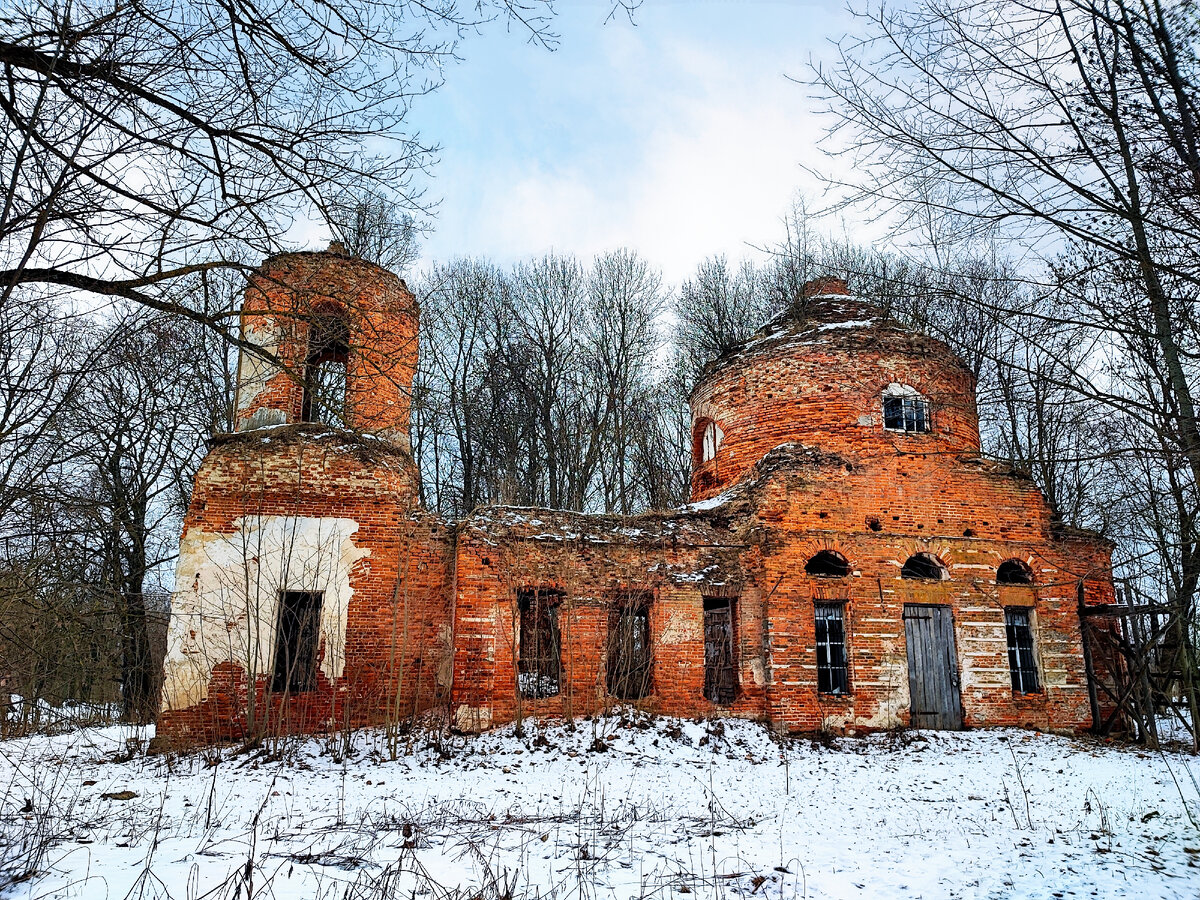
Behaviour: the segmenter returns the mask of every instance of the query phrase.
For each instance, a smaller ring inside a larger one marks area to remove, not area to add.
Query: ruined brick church
[[[198,474],[181,538],[158,734],[178,742],[234,738],[266,730],[315,731],[404,720],[428,710],[443,710],[457,729],[479,730],[524,716],[581,716],[621,703],[664,714],[753,716],[792,731],[1014,725],[1065,731],[1087,728],[1096,714],[1080,627],[1084,606],[1112,602],[1111,546],[1099,536],[1063,527],[1031,479],[981,455],[973,374],[943,343],[905,329],[827,278],[811,285],[807,316],[777,321],[707,366],[692,394],[692,502],[677,510],[620,517],[494,506],[453,522],[421,508],[408,430],[419,312],[402,279],[335,249],[271,257],[251,280],[242,317],[243,349],[239,365],[235,432],[214,437]],[[335,385],[339,416],[329,417],[319,383]]]

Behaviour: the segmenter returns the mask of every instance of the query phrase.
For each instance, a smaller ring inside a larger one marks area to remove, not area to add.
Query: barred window
[[[559,620],[559,610],[563,596],[563,591],[543,588],[521,589],[517,597],[519,616],[519,639],[518,684],[522,698],[537,699],[555,696],[561,691],[561,644]]]
[[[645,698],[651,691],[651,653],[649,620],[650,594],[644,591],[620,592],[610,609],[607,676],[607,693],[619,699],[631,700]]]
[[[732,599],[723,597],[704,597],[703,603],[705,649],[704,696],[712,702],[723,705],[731,704],[736,700],[738,685],[734,632],[735,608]]]
[[[1013,692],[1026,694],[1039,692],[1040,688],[1034,652],[1033,634],[1031,624],[1031,609],[1021,607],[1006,607],[1005,613],[1006,634]]]
[[[917,391],[908,385],[891,384],[883,392],[883,409],[884,427],[889,430],[913,433],[931,432],[931,420],[928,400]]]
[[[815,607],[815,626],[817,661],[817,685],[819,693],[842,695],[849,693],[843,610],[843,604],[817,603]]]

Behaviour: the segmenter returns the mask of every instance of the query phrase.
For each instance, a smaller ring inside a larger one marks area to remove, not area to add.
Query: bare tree
[[[333,233],[351,256],[368,260],[397,273],[405,273],[419,256],[417,226],[411,214],[398,209],[395,203],[384,196],[368,188],[350,191],[329,204],[327,213]]]
[[[1200,229],[1195,198],[1200,175],[1196,122],[1200,80],[1193,4],[1162,5],[1142,0],[1063,0],[1056,2],[921,2],[901,8],[873,7],[862,14],[862,36],[842,42],[839,64],[816,75],[838,119],[833,131],[849,146],[857,181],[846,186],[849,202],[866,202],[918,232],[934,221],[940,239],[998,238],[1026,248],[1027,315],[1011,318],[1003,304],[973,298],[1004,329],[1032,344],[1024,379],[1053,386],[1055,410],[1104,409],[1106,442],[1103,452],[1126,478],[1112,493],[1143,504],[1150,519],[1124,549],[1136,560],[1147,547],[1157,546],[1171,575],[1164,586],[1180,623],[1194,622],[1200,473],[1195,322],[1200,260],[1194,250]],[[1179,639],[1193,722],[1197,716],[1191,636]],[[1169,529],[1149,506],[1164,499],[1172,505]],[[1147,475],[1169,471],[1169,489]]]

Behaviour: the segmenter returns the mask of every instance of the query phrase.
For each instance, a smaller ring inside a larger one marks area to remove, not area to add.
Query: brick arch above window
[[[809,558],[805,566],[805,573],[811,577],[840,578],[849,576],[850,568],[848,561],[841,553],[829,549],[825,549],[818,552]]]
[[[906,579],[943,581],[949,578],[948,568],[937,556],[928,552],[918,552],[908,558],[901,570],[901,577]]]

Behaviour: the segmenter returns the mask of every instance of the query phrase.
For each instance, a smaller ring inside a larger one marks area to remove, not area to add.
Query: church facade
[[[198,473],[180,544],[158,735],[176,744],[237,738],[270,731],[309,732],[403,721],[431,709],[444,710],[452,726],[473,732],[525,716],[573,717],[627,703],[659,714],[754,717],[786,730],[856,732],[905,726],[940,728],[1010,725],[1068,732],[1089,728],[1096,714],[1080,620],[1084,607],[1112,602],[1111,546],[1099,536],[1061,526],[1032,480],[981,455],[973,373],[943,343],[907,330],[849,296],[844,283],[827,278],[810,284],[807,316],[774,323],[708,366],[689,399],[693,416],[692,502],[677,510],[621,517],[495,506],[451,522],[421,508],[408,434],[409,392],[416,366],[418,309],[400,278],[333,250],[273,256],[257,273],[247,293],[241,326],[246,344],[239,369],[236,432],[215,437]]]

